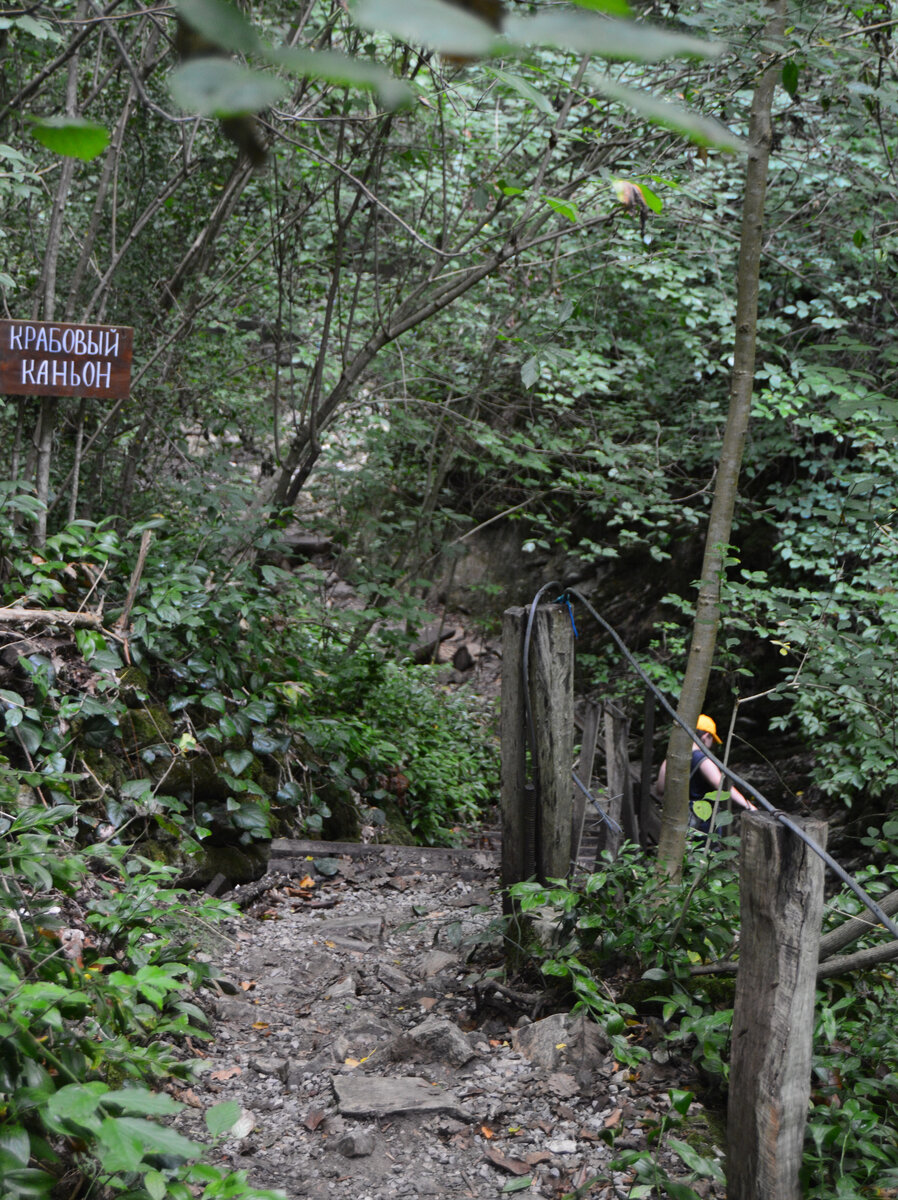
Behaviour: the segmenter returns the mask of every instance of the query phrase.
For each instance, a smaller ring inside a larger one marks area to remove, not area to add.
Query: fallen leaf
[[[325,1118],[324,1111],[317,1109],[311,1109],[306,1116],[303,1122],[304,1126],[311,1132],[315,1132]]]
[[[257,985],[256,980],[243,980],[239,985],[242,990],[247,991],[254,989]]]
[[[437,1003],[437,999],[433,997],[421,997],[419,1000],[419,1005],[426,1011],[430,1011]]]
[[[499,1168],[512,1174],[520,1176],[529,1173],[530,1168],[529,1164],[520,1160],[508,1158],[498,1150],[488,1146],[484,1152],[486,1158]]]
[[[502,1194],[522,1191],[530,1187],[532,1183],[532,1176],[528,1175],[526,1177],[514,1179],[507,1182],[502,1189]]]
[[[360,1065],[360,1060],[353,1057],[346,1057],[344,1060],[344,1064],[350,1068],[354,1068]]]
[[[176,1099],[191,1107],[199,1109],[206,1107],[192,1089],[188,1088],[181,1090],[175,1090],[171,1093]]]
[[[547,1151],[534,1151],[528,1153],[524,1156],[526,1163],[530,1166],[535,1166],[544,1162],[551,1161],[552,1155]]]
[[[303,877],[299,884],[299,889],[310,889],[316,887],[316,881],[310,876],[308,875]]]
[[[268,1023],[260,1020],[253,1023],[251,1028],[258,1030],[270,1030],[270,1027]]]
[[[224,1068],[218,1071],[211,1073],[210,1079],[216,1081],[225,1081],[242,1073],[242,1068],[236,1065],[229,1068]]]
[[[604,1128],[613,1128],[619,1125],[622,1119],[623,1111],[621,1108],[617,1108],[604,1120]]]
[[[481,1126],[481,1132],[484,1138],[488,1139],[492,1139],[495,1135],[494,1131],[485,1124]]]

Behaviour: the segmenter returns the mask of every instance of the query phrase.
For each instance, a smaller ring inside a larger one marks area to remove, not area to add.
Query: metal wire
[[[559,602],[569,604],[566,597],[574,596],[609,635],[623,655],[675,723],[697,742],[700,736],[697,730],[690,728],[677,714],[674,708],[636,660],[615,630],[577,589],[553,581],[541,587],[532,601],[526,629],[522,670],[525,701],[525,708],[537,794],[537,813],[539,813],[539,787],[536,779],[535,732],[529,698],[529,675],[528,664],[530,637],[539,599],[548,591],[560,588]],[[830,854],[787,815],[777,808],[753,785],[736,774],[708,748],[703,752],[727,777],[759,803],[761,807],[805,843],[848,887],[894,938],[898,939],[898,927],[860,885]]]

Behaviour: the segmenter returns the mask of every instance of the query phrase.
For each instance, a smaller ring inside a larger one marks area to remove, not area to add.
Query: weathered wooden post
[[[573,786],[572,801],[571,851],[570,858],[572,865],[576,864],[580,854],[586,813],[587,798],[583,788],[590,789],[593,772],[601,707],[598,703],[589,702],[586,706],[582,724],[580,743],[580,753],[575,769],[575,774],[581,786],[575,782]]]
[[[733,1022],[728,1121],[727,1193],[729,1200],[800,1200],[799,1172],[810,1091],[815,983],[823,904],[824,862],[792,832],[767,813],[747,813],[742,815],[740,953]],[[818,843],[825,846],[826,822],[805,819],[801,827]]]
[[[535,769],[538,782],[536,833],[536,867],[538,879],[565,878],[570,872],[572,813],[572,779],[574,719],[573,686],[574,664],[573,631],[569,612],[560,605],[540,605],[536,611],[531,638],[529,669],[530,700],[535,740]]]
[[[503,891],[503,910],[507,916],[514,910],[507,889],[512,885],[535,875],[534,819],[525,793],[526,777],[526,730],[524,693],[522,684],[524,645],[528,609],[514,607],[506,610],[503,616],[501,702],[500,726],[501,760],[500,800],[502,835],[501,864],[501,883]]]

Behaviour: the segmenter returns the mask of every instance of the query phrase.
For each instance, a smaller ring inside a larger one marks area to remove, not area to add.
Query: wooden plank
[[[600,715],[601,710],[600,705],[594,702],[588,702],[585,708],[582,725],[580,752],[575,771],[583,787],[589,790],[593,774]],[[587,798],[581,788],[574,784],[572,795],[571,864],[577,863],[580,855],[586,811]]]
[[[811,1060],[816,974],[824,894],[824,865],[820,857],[768,813],[743,813],[740,862],[741,910],[740,954],[733,1021],[728,1123],[727,1194],[730,1200],[801,1200],[799,1175],[811,1082]],[[825,847],[827,823],[807,819],[801,823],[806,833]]]
[[[500,798],[502,841],[500,878],[503,891],[503,909],[507,916],[513,909],[507,891],[509,887],[530,877],[535,873],[532,822],[527,822],[525,809],[526,755],[526,731],[523,680],[523,653],[528,609],[513,606],[503,613],[501,699],[500,722],[501,767]]]
[[[544,882],[550,878],[565,878],[570,872],[572,805],[571,764],[573,760],[573,739],[574,721],[573,686],[574,666],[573,631],[568,610],[558,605],[542,605],[537,609],[531,635],[529,670],[530,699],[536,745],[537,816],[536,866],[539,879]]]

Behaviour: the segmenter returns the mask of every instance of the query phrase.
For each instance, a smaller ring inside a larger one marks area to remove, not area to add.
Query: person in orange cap
[[[708,832],[711,826],[712,813],[710,804],[705,798],[709,792],[726,791],[724,774],[706,755],[702,747],[709,750],[713,744],[721,744],[714,719],[703,713],[698,719],[696,727],[699,732],[699,741],[693,743],[689,787],[690,811],[690,826],[702,832]],[[757,807],[734,786],[729,788],[728,793],[738,806],[754,811]],[[663,797],[667,765],[665,759],[660,768],[657,783],[657,793]]]

